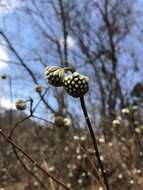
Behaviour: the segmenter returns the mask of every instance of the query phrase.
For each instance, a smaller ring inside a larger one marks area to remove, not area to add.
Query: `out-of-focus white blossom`
[[[79,136],[75,136],[77,135],[73,136],[73,139],[76,140],[74,141],[79,140]]]
[[[112,147],[113,145],[112,141],[111,143],[110,141],[108,144],[109,147]]]
[[[118,178],[121,179],[123,178],[123,176],[120,172],[120,174],[118,174]]]
[[[35,188],[36,187],[38,186],[38,182],[36,180],[34,183]]]
[[[82,159],[82,156],[81,155],[77,155],[77,159],[80,160]]]
[[[137,133],[141,133],[141,132],[140,128],[135,128],[135,132]]]
[[[142,156],[143,156],[143,152],[140,152],[139,155]]]
[[[75,169],[78,167],[76,165],[72,165],[72,169],[76,170]]]
[[[83,158],[87,158],[87,155],[85,154],[83,154]]]
[[[102,156],[100,156],[101,161],[104,161],[104,157]]]
[[[90,148],[89,150],[88,148],[88,152],[93,154],[94,152],[95,154],[95,150]]]
[[[138,110],[138,106],[134,105],[133,107],[132,105],[132,109],[133,111],[137,111]]]
[[[99,189],[97,190],[103,190],[103,187],[99,187]]]
[[[69,149],[69,147],[64,147],[64,151],[67,152]]]
[[[86,173],[84,172],[80,175],[83,177],[87,176],[86,175]]]
[[[64,118],[64,125],[68,127],[72,126],[71,125],[71,121],[70,118]]]
[[[99,142],[101,143],[105,143],[105,139],[103,135],[99,138]]]
[[[141,170],[136,168],[135,167],[132,171],[133,174],[141,174]]]
[[[122,120],[123,119],[119,116],[118,115],[117,119],[116,119],[112,121],[112,125],[115,127],[120,125]]]
[[[126,138],[125,140],[125,137],[121,137],[121,141],[124,142],[125,142]]]
[[[134,180],[130,180],[129,184],[130,182],[130,184],[134,184]]]
[[[91,172],[88,171],[87,174],[89,176],[91,176]]]
[[[76,153],[79,154],[80,152],[80,147],[77,147],[76,149]]]
[[[67,185],[68,188],[71,188],[71,184],[69,182]]]
[[[69,177],[73,177],[73,173],[71,172],[69,172],[68,175]]]
[[[83,180],[82,179],[78,179],[78,183],[81,184],[83,183]]]
[[[48,171],[51,172],[55,171],[55,167],[54,166],[50,166],[52,167],[49,167]]]
[[[81,136],[80,139],[81,141],[85,141],[86,140],[86,136]]]
[[[141,174],[141,170],[139,169],[137,169],[137,174]]]
[[[130,110],[127,108],[123,108],[121,111],[122,114],[125,115],[129,115],[130,114]]]
[[[139,124],[139,122],[138,121],[134,121],[134,125],[138,126]]]

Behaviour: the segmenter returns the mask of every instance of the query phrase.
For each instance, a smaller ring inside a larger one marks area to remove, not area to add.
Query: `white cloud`
[[[16,109],[14,104],[11,104],[10,100],[3,98],[1,98],[0,101],[0,107],[6,109]]]
[[[23,6],[24,2],[23,2],[20,0],[0,0],[0,13],[5,14],[11,12],[13,12],[15,9],[20,7]]]
[[[74,48],[76,44],[75,40],[70,36],[68,36],[67,39],[67,45],[69,49]],[[62,38],[61,37],[60,42],[60,43],[63,48],[64,44],[64,39]]]

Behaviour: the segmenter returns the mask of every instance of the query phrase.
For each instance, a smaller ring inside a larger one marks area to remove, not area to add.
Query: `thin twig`
[[[11,42],[7,36],[4,32],[0,30],[0,35],[3,37],[7,44],[9,48],[13,53],[19,61],[20,63],[23,67],[28,73],[31,77],[35,85],[39,84],[38,83],[37,79],[34,74],[33,72],[28,66],[17,51],[16,50]],[[55,109],[54,111],[53,109],[47,102],[44,97],[43,98],[40,92],[39,95],[41,99],[46,107],[48,109],[53,113],[55,113]]]
[[[35,107],[33,109],[33,101],[31,97],[28,101],[27,99],[27,102],[30,101],[30,115],[29,115],[21,120],[19,120],[11,130],[9,134],[9,138],[12,139],[14,133],[18,126],[24,122],[25,121],[31,118],[32,117],[34,117],[34,115],[33,115],[36,110],[38,107],[40,103],[42,98],[40,98],[40,99],[37,103]],[[12,145],[13,151],[15,154],[17,159],[23,168],[28,172],[36,179],[41,186],[42,187],[46,190],[47,190],[47,187],[45,185],[38,176],[35,175],[33,171],[28,168],[28,167],[20,157],[18,154],[17,149],[13,146]],[[47,89],[46,89],[42,96],[43,98],[47,92]]]
[[[11,130],[9,134],[9,138],[13,138],[12,137],[17,127],[22,123],[27,120],[32,116],[30,115],[26,116],[28,117],[23,118],[23,119],[18,121]]]
[[[18,121],[11,130],[9,136],[11,139],[13,135],[18,126],[25,121],[31,118],[31,117],[35,117],[35,118],[38,116],[33,115],[35,111],[36,112],[37,109],[42,100],[42,97],[43,99],[46,94],[48,89],[47,88],[43,94],[41,94],[41,96],[35,107],[33,109],[33,99],[31,98],[27,101],[30,101],[30,114],[24,118]],[[46,119],[45,122],[48,122]],[[41,119],[42,121],[42,118]]]
[[[42,121],[49,124],[54,124],[54,123],[44,118],[34,115],[31,116],[31,117]]]

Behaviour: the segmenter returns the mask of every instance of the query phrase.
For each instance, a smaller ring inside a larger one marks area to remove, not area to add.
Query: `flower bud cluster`
[[[88,81],[89,81],[88,77],[80,74],[74,70],[70,76],[67,76],[66,72],[69,71],[71,71],[71,68],[68,69],[68,67],[63,68],[55,66],[50,66],[52,67],[47,67],[45,70],[45,77],[47,80],[49,84],[54,86],[59,87],[63,86],[68,94],[72,96],[73,97],[78,98],[83,96],[88,92],[89,88]]]

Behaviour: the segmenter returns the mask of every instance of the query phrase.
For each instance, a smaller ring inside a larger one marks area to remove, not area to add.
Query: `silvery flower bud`
[[[36,85],[35,87],[35,91],[39,93],[43,92],[42,91],[42,86],[40,85]]]
[[[19,99],[16,103],[16,108],[19,110],[25,110],[26,109],[26,105],[24,101],[21,99]]]
[[[88,82],[89,80],[87,76],[82,75],[77,72],[75,72],[70,76],[68,76],[64,78],[64,86],[68,94],[72,96],[77,98],[80,97],[84,96],[88,91],[89,89]]]
[[[63,86],[63,82],[65,74],[64,69],[60,67],[56,66],[48,66],[45,70],[45,77],[49,84],[54,86],[59,87]]]

